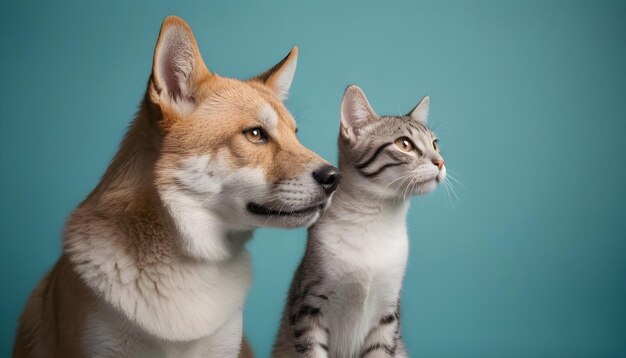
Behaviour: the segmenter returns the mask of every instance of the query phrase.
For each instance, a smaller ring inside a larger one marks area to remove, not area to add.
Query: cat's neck
[[[409,200],[405,200],[386,197],[362,188],[364,187],[358,183],[359,178],[351,177],[357,173],[352,173],[342,180],[342,181],[333,197],[331,207],[322,215],[321,222],[340,222],[342,226],[366,227],[370,225],[363,225],[374,223],[394,225],[404,225],[406,222],[406,216],[409,206]]]
[[[307,251],[313,253],[308,255],[318,255],[313,252],[328,252],[333,257],[334,253],[341,253],[341,261],[350,262],[349,267],[362,267],[368,270],[377,267],[383,270],[389,269],[387,262],[394,262],[393,267],[399,278],[403,276],[408,250],[407,219],[406,218],[409,205],[408,201],[384,198],[363,189],[358,177],[347,176],[339,186],[333,198],[331,205],[310,230]]]

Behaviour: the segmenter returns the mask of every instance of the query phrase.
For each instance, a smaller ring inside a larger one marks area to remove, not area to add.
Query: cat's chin
[[[437,187],[439,183],[438,179],[433,179],[419,184],[416,187],[413,191],[414,196],[415,195],[423,195],[428,194],[434,191]]]

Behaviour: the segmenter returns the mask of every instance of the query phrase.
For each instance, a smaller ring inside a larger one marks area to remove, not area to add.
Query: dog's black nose
[[[325,192],[329,195],[335,191],[340,181],[341,175],[336,167],[330,165],[326,165],[313,172],[313,176],[316,181],[324,188]]]

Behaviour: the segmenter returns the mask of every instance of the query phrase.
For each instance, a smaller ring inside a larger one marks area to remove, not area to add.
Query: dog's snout
[[[336,189],[340,181],[341,175],[336,167],[330,165],[326,165],[314,171],[313,174],[314,179],[323,187],[325,192],[329,194],[333,193]]]

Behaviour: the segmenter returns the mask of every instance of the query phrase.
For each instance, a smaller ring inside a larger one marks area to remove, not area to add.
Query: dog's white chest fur
[[[249,255],[245,251],[227,261],[219,262],[203,262],[187,258],[173,257],[156,265],[146,266],[140,270],[120,251],[113,246],[103,245],[95,256],[90,253],[95,250],[81,250],[75,247],[74,258],[86,284],[99,293],[98,309],[88,317],[84,339],[81,343],[88,356],[134,357],[229,356],[238,351],[242,336],[242,309],[251,280]]]
[[[87,333],[82,343],[85,354],[91,357],[156,357],[170,358],[185,357],[232,357],[233,352],[238,351],[241,343],[242,319],[242,311],[235,312],[229,320],[213,335],[187,341],[167,341],[147,334],[132,323],[126,321],[114,310],[106,304],[102,303],[88,318],[86,329]]]

